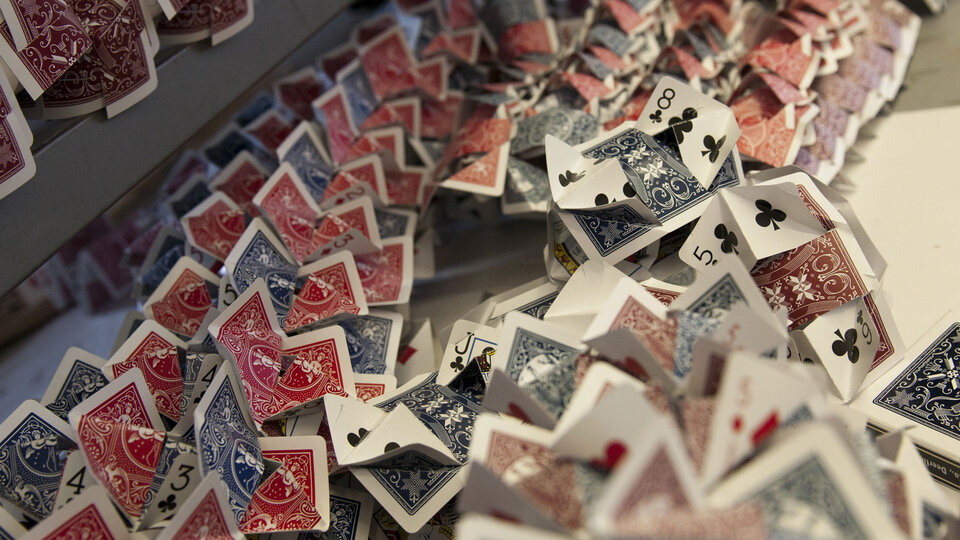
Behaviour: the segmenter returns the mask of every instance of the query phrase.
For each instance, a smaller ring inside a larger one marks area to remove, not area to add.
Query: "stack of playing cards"
[[[9,194],[33,176],[35,167],[30,147],[34,139],[21,111],[21,103],[32,118],[57,119],[79,116],[104,109],[108,118],[121,113],[151,93],[158,86],[154,58],[162,44],[187,43],[209,38],[214,46],[248,26],[253,21],[253,0],[183,0],[87,2],[56,0],[1,0],[0,5],[0,60],[5,75],[0,78],[0,146],[5,157],[0,166],[0,199]],[[13,91],[21,87],[25,94],[19,102]]]
[[[886,266],[845,199],[821,181],[796,165],[842,138],[836,120],[866,122],[896,92],[917,32],[896,2],[796,3],[769,14],[758,3],[605,1],[600,5],[529,0],[388,3],[354,31],[351,41],[284,77],[241,109],[204,147],[184,153],[167,178],[154,225],[122,257],[140,268],[130,279],[140,308],[126,317],[108,359],[71,347],[39,402],[28,400],[0,425],[0,532],[9,537],[290,538],[615,538],[945,538],[958,517],[960,352],[960,324],[949,317],[910,351],[902,343],[879,284]],[[501,197],[502,212],[547,214],[544,276],[470,307],[449,327],[407,317],[415,278],[430,277],[437,199]],[[164,39],[225,39],[221,16],[250,5],[197,1],[160,7],[177,15],[161,26]],[[882,55],[893,63],[876,75],[886,86],[857,106],[844,102],[828,88],[859,84]],[[89,264],[106,275],[109,263]]]

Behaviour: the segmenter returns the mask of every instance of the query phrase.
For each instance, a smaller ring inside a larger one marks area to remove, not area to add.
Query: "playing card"
[[[277,148],[277,155],[280,160],[291,165],[303,181],[315,201],[319,202],[334,173],[330,157],[314,123],[303,120]]]
[[[53,510],[57,510],[84,493],[91,486],[100,485],[92,473],[88,474],[87,466],[83,454],[77,449],[67,451],[60,477],[60,482],[54,502]]]
[[[638,442],[647,426],[657,420],[659,415],[637,386],[621,385],[601,389],[601,395],[589,396],[595,399],[593,407],[574,420],[568,422],[565,415],[552,432],[549,447],[560,456],[576,458],[588,461],[594,466],[607,470],[615,470],[624,459],[634,453]],[[629,411],[629,418],[623,416]]]
[[[199,483],[184,503],[181,510],[175,513],[171,520],[157,537],[158,540],[189,539],[217,538],[239,540],[244,538],[240,532],[229,502],[226,490],[217,475],[209,474]]]
[[[863,299],[859,298],[850,301],[835,309],[818,317],[802,329],[790,332],[802,362],[814,362],[823,366],[833,383],[835,393],[845,402],[850,401],[858,390],[871,366],[879,347],[880,339],[879,333],[870,316],[869,311]]]
[[[523,424],[508,418],[499,418],[493,415],[481,415],[475,427],[468,487],[463,493],[461,502],[464,511],[509,517],[510,521],[528,524],[558,532],[582,527],[585,502],[579,486],[577,469],[574,463],[563,459],[548,448],[550,433],[543,429]]]
[[[70,422],[77,434],[78,444],[89,472],[93,474],[107,491],[111,498],[129,519],[138,522],[148,499],[154,477],[166,436],[165,432],[143,425],[135,424],[121,417],[107,418],[102,407],[84,415],[77,406],[69,415]]]
[[[270,230],[263,218],[255,218],[249,225],[224,262],[224,266],[237,294],[242,294],[258,279],[262,279],[266,282],[273,308],[281,319],[285,318],[293,299],[297,275],[297,266],[281,242]]]
[[[576,270],[553,301],[543,316],[543,320],[560,327],[575,335],[581,335],[587,330],[606,300],[625,275],[614,267],[602,261],[587,260]]]
[[[212,194],[207,183],[208,178],[204,175],[197,174],[189,179],[168,198],[166,202],[168,207],[178,220]]]
[[[351,119],[354,126],[360,126],[375,110],[379,101],[373,90],[370,77],[359,58],[350,62],[336,73],[336,81],[344,90],[344,94],[351,113]]]
[[[283,332],[278,322],[264,281],[258,279],[228,308],[209,325],[209,331],[216,341],[218,350],[226,362],[234,367],[243,386],[243,394],[257,426],[274,414],[273,403],[275,387],[281,371]]]
[[[484,155],[445,179],[440,185],[444,187],[489,196],[498,196],[503,195],[510,150],[510,143],[505,143],[489,151]]]
[[[455,466],[459,464],[458,460],[430,428],[401,403],[391,410],[375,428],[360,440],[356,447],[340,464],[353,467],[364,465],[372,466],[381,463],[389,463],[393,458],[397,458],[409,453],[415,453],[446,466]]]
[[[685,310],[712,318],[721,318],[736,302],[742,302],[769,319],[775,317],[769,306],[765,307],[764,297],[739,259],[729,258],[701,271],[694,283],[670,305],[671,310]]]
[[[822,422],[810,422],[798,427],[775,445],[726,479],[710,492],[708,502],[713,507],[726,506],[741,501],[754,501],[762,507],[770,534],[786,536],[804,534],[822,537],[838,535],[845,538],[896,537],[895,527],[857,459],[835,426]],[[797,518],[801,510],[805,518]]]
[[[322,437],[314,435],[277,438],[260,438],[264,458],[280,462],[305,495],[305,500],[316,509],[319,521],[307,526],[312,529],[326,530],[330,524],[329,485],[328,487],[325,448],[326,444]],[[303,515],[294,520],[302,522],[299,526],[304,527]],[[257,518],[250,516],[248,522]]]
[[[402,31],[399,26],[395,26],[386,32],[382,33],[363,47],[360,55],[361,61],[369,79],[371,87],[374,93],[380,100],[417,85],[417,73],[415,69],[415,61],[403,37]]]
[[[108,497],[104,488],[100,486],[93,486],[80,498],[75,499],[41,522],[33,527],[25,537],[47,540],[53,540],[63,538],[97,538],[108,540],[131,538],[127,528]]]
[[[194,411],[195,437],[200,458],[199,462],[201,475],[218,477],[221,485],[225,486],[229,500],[230,508],[235,520],[241,521],[264,472],[264,463],[249,408],[246,404],[240,384],[229,365],[224,365],[219,369],[215,378]]]
[[[582,348],[580,340],[554,325],[522,313],[510,313],[505,318],[498,340],[500,353],[493,356],[493,367],[503,372],[555,418],[560,416],[571,398],[575,387],[574,374],[576,361]]]
[[[21,523],[19,523],[15,517],[2,507],[0,507],[0,535],[4,535],[4,537],[13,540],[24,536],[27,531]]]
[[[161,456],[153,482],[156,494],[144,505],[144,512],[141,522],[141,528],[154,528],[160,526],[169,526],[169,521],[185,508],[191,496],[201,483],[198,454],[193,446],[183,443],[171,442],[169,438]],[[168,461],[170,466],[165,466]]]
[[[814,239],[824,233],[821,224],[809,210],[799,195],[796,184],[783,183],[775,185],[742,186],[721,190],[709,205],[679,252],[680,259],[697,269],[712,266],[728,255],[738,257],[746,268],[752,268],[758,260],[788,251]]]
[[[269,173],[257,159],[250,152],[242,151],[233,158],[211,181],[209,185],[211,189],[225,193],[236,205],[240,207],[252,217],[259,215],[252,202],[253,198],[266,181]]]
[[[85,30],[81,22],[72,12],[56,2],[44,2],[47,16],[41,18],[45,23],[41,31],[32,36],[28,35],[29,41],[21,47],[16,46],[12,33],[17,24],[12,22],[19,20],[16,16],[6,19],[12,23],[4,22],[0,27],[0,55],[9,69],[13,73],[30,95],[31,99],[36,100],[59,78],[71,67],[92,44],[92,40]]]
[[[367,537],[371,528],[371,521],[375,503],[368,493],[362,490],[352,489],[336,485],[330,485],[330,526],[326,533],[327,537],[344,540]]]
[[[338,463],[348,460],[359,444],[369,433],[377,428],[386,416],[385,412],[375,406],[363,402],[353,397],[346,397],[333,395],[324,400],[325,418],[329,428],[330,436]]]
[[[324,84],[318,77],[315,69],[308,66],[292,73],[277,81],[273,86],[277,101],[285,106],[302,120],[307,121],[313,119],[314,115],[311,103],[322,94]]]
[[[725,159],[735,147],[741,131],[731,110],[722,104],[704,95],[678,80],[671,77],[662,77],[636,123],[635,128],[652,136],[670,128],[679,146],[681,160],[705,190],[709,188]]]
[[[142,372],[138,367],[129,370],[74,407],[67,418],[98,418],[114,422],[123,422],[156,430],[163,428],[163,422],[151,396]]]
[[[393,374],[398,361],[398,352],[403,324],[403,318],[400,314],[378,310],[371,310],[368,314],[349,318],[336,323],[344,330],[353,372],[357,374]]]
[[[862,296],[877,286],[877,281],[863,253],[849,231],[838,227],[795,249],[754,268],[751,272],[753,279],[773,309],[786,309],[793,329],[853,299]]]
[[[147,319],[154,320],[166,329],[183,336],[192,336],[197,333],[208,311],[214,307],[210,292],[218,290],[219,278],[190,257],[180,257],[180,259],[143,305],[143,311]]]
[[[810,383],[797,378],[776,365],[773,361],[748,352],[733,352],[728,355],[720,381],[716,408],[710,423],[710,434],[700,478],[705,486],[714,482],[760,445],[794,414],[813,393]]]
[[[326,127],[331,156],[334,162],[340,163],[347,154],[356,134],[355,124],[343,86],[339,84],[329,89],[312,103],[312,107],[316,111],[318,120]]]
[[[0,146],[4,147],[8,153],[5,161],[0,168],[0,199],[14,191],[35,175],[36,169],[35,163],[30,149],[33,137],[31,132],[27,127],[26,121],[17,103],[14,91],[6,77],[0,77],[0,107],[7,111],[0,122]]]
[[[499,323],[508,312],[515,311],[527,314],[542,320],[559,293],[558,287],[547,279],[543,277],[520,286],[501,295],[504,299],[496,303],[489,317],[489,321]]]
[[[381,251],[354,256],[356,267],[366,301],[370,305],[383,305],[404,304],[409,301],[413,280],[413,240],[409,237],[399,237],[382,241]]]
[[[364,315],[368,313],[367,302],[353,253],[341,251],[300,268],[297,274],[299,278],[307,278],[295,298],[285,322],[284,328],[289,331],[337,316],[345,317],[349,315]]]
[[[316,223],[322,213],[297,173],[289,163],[282,163],[256,195],[252,201],[271,222],[297,262],[301,263],[311,252],[311,241]]]
[[[284,338],[282,355],[294,358],[277,382],[273,390],[273,399],[272,412],[274,416],[290,416],[301,414],[321,405],[319,400],[327,395],[336,395],[347,396],[356,394],[344,330],[337,325]]]
[[[364,195],[368,195],[382,202],[388,198],[385,167],[383,159],[384,153],[374,153],[342,163],[339,171],[324,191],[321,207],[327,209],[348,202]]]
[[[449,384],[452,379],[461,373],[472,360],[477,359],[481,364],[481,370],[488,379],[492,360],[496,350],[499,333],[498,329],[461,319],[453,325],[441,363],[437,378],[438,384]]]
[[[380,209],[374,208],[375,218],[379,234],[381,238],[392,238],[400,236],[408,236],[413,237],[417,227],[417,216],[416,212],[400,209],[393,208],[389,209]]]
[[[403,339],[405,344],[397,357],[395,372],[399,385],[403,385],[420,375],[437,370],[435,345],[431,321],[427,319],[411,325],[408,334]]]
[[[0,479],[0,494],[37,520],[45,518],[52,513],[64,464],[57,458],[60,450],[74,445],[74,433],[68,424],[33,400],[26,400],[0,426],[0,466],[5,472]]]
[[[356,397],[362,401],[367,402],[393,392],[397,386],[397,379],[393,375],[379,374],[354,374],[354,380],[356,391]]]
[[[378,251],[383,247],[372,199],[368,197],[360,197],[350,202],[334,207],[324,214],[312,238],[312,253],[305,260],[312,261],[339,251],[349,251],[356,255]]]
[[[243,233],[246,226],[244,212],[228,195],[221,191],[217,191],[191,210],[181,218],[180,222],[189,243],[220,261],[225,260]]]
[[[46,408],[65,421],[69,412],[78,404],[108,384],[108,380],[100,370],[106,364],[106,360],[77,347],[71,347],[64,355],[40,402]]]
[[[591,506],[590,524],[594,530],[609,534],[619,523],[639,517],[647,513],[659,513],[671,508],[691,507],[695,509],[703,506],[705,501],[679,432],[669,419],[661,416],[650,423],[647,428],[654,436],[644,436],[635,441],[631,451],[617,468]]]
[[[415,96],[384,101],[360,125],[361,130],[366,130],[381,126],[400,123],[410,135],[418,140],[421,136],[420,130],[421,122],[421,99]]]
[[[147,386],[159,412],[174,421],[179,419],[186,404],[183,392],[183,381],[180,369],[177,350],[186,348],[186,344],[155,321],[147,320],[137,328],[118,351],[112,355],[102,370],[108,379],[116,379],[128,371],[136,368],[141,371]]]

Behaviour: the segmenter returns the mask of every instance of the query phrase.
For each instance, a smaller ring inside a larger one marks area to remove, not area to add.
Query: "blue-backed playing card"
[[[318,203],[322,200],[324,192],[335,172],[334,168],[330,164],[330,158],[312,122],[301,122],[276,150],[280,160],[290,164],[300,177],[306,186],[312,198]]]
[[[249,225],[228,256],[224,264],[238,295],[242,294],[259,278],[263,278],[266,283],[274,308],[282,325],[293,299],[296,282],[297,267],[279,239],[271,232],[262,218],[256,218]]]
[[[232,509],[238,522],[242,522],[245,511],[261,478],[265,471],[263,458],[252,419],[248,410],[243,393],[230,366],[223,364],[194,412],[194,428],[202,477],[212,473],[219,475],[228,493]]]
[[[0,426],[0,495],[13,503],[33,518],[44,519],[52,513],[64,463],[58,457],[60,450],[76,445],[70,436],[73,432],[69,425],[34,400],[26,400]]]
[[[68,413],[78,404],[104,386],[109,382],[100,369],[106,364],[106,360],[81,349],[77,347],[71,347],[65,354],[40,403],[56,415],[66,422]]]
[[[363,374],[393,374],[396,363],[403,321],[401,315],[390,312],[374,310],[367,315],[346,319],[337,323],[344,330],[354,373]]]

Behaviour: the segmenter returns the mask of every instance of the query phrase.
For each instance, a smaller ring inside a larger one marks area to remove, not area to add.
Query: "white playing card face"
[[[240,532],[225,489],[218,475],[209,473],[202,481],[198,483],[190,496],[159,535],[156,540],[173,540],[181,534],[192,534],[198,532],[194,527],[209,526],[209,534],[218,534],[220,538],[226,537],[235,540],[241,540],[245,537]]]
[[[152,500],[153,504],[145,510],[141,523],[141,528],[151,528],[164,525],[176,515],[178,510],[182,510],[192,494],[201,482],[202,478],[199,465],[199,457],[196,451],[191,447],[182,443],[178,443],[183,447],[171,465],[163,482],[160,486]],[[166,504],[159,504],[162,500]]]
[[[745,240],[756,259],[761,259],[791,250],[821,235],[823,230],[822,226],[803,201],[795,184],[783,183],[775,185],[741,186],[721,191],[721,195],[731,214],[738,221]]]
[[[723,198],[718,196],[713,198],[677,254],[681,260],[697,270],[708,269],[715,266],[723,259],[738,257],[746,267],[751,267],[756,262],[748,248],[743,233],[738,226]]]
[[[725,160],[735,146],[740,134],[740,130],[732,111],[721,103],[706,96],[673,77],[663,77],[655,88],[652,95],[640,115],[635,127],[646,133],[655,134],[668,129],[672,129],[680,148],[681,159],[704,188],[708,188]]]
[[[63,469],[59,488],[54,503],[54,511],[81,496],[90,487],[99,484],[94,474],[88,469],[81,450],[73,450],[68,453]]]
[[[398,386],[402,386],[418,376],[437,370],[435,358],[435,346],[432,327],[430,320],[426,319],[415,332],[406,347],[400,353],[397,359],[395,370]]]
[[[862,298],[857,298],[827,313],[821,315],[801,330],[797,330],[791,333],[802,362],[813,361],[823,366],[833,383],[834,389],[839,398],[845,402],[850,401],[860,387],[870,368],[880,343],[880,337],[876,327]]]
[[[580,265],[560,292],[544,315],[543,320],[559,326],[576,335],[584,334],[608,297],[624,276],[624,274],[609,264],[599,260],[591,259]]]
[[[345,461],[338,461],[342,466],[371,465],[377,463],[388,463],[390,459],[408,452],[417,452],[443,465],[455,466],[460,464],[450,451],[423,422],[418,419],[405,405],[399,404],[383,418],[377,426],[359,442],[356,448]]]
[[[725,507],[738,502],[753,501],[763,508],[771,535],[775,537],[854,538],[898,538],[897,527],[890,518],[885,505],[863,473],[863,468],[836,426],[830,423],[814,421],[798,426],[769,449],[727,478],[710,492],[708,502],[713,508]]]
[[[27,532],[25,528],[19,523],[15,517],[2,507],[0,507],[0,533],[6,534],[11,538],[15,539],[23,537]]]
[[[343,463],[347,461],[360,443],[370,433],[383,421],[387,414],[378,408],[354,398],[347,398],[339,396],[331,396],[324,400],[324,406],[330,429],[331,436],[338,463]]]
[[[325,416],[325,411],[320,411],[299,415],[285,419],[285,435],[289,437],[292,436],[308,436],[318,434],[321,425]]]
[[[447,384],[466,368],[470,361],[481,355],[485,356],[489,363],[495,356],[499,333],[497,329],[461,319],[454,324],[441,362],[437,380],[438,384]]]
[[[808,384],[784,371],[783,365],[747,352],[733,352],[727,357],[717,396],[716,408],[710,424],[710,435],[700,478],[704,485],[711,484],[761,444],[802,405],[815,390]]]

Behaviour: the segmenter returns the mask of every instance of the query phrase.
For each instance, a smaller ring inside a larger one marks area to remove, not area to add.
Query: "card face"
[[[217,475],[208,473],[193,491],[191,495],[160,534],[157,540],[171,540],[184,538],[193,540],[212,537],[237,540],[244,538],[240,532],[230,506],[227,493]]]
[[[61,447],[72,446],[74,442],[72,438],[73,430],[65,422],[33,400],[26,400],[0,426],[0,464],[6,472],[0,486],[0,494],[37,519],[44,519],[53,512],[63,466],[57,456]]]
[[[210,291],[218,287],[219,277],[208,270],[191,258],[185,256],[180,259],[167,276],[145,302],[143,312],[148,319],[152,319],[168,330],[180,335],[189,336],[196,334],[207,313],[213,306]]]
[[[295,358],[280,378],[274,388],[273,415],[303,414],[309,405],[320,406],[319,399],[329,394],[345,396],[352,395],[356,393],[347,345],[343,329],[337,326],[327,327],[284,339],[282,355]]]
[[[151,487],[155,494],[144,504],[144,512],[141,522],[141,528],[152,528],[168,525],[170,520],[181,511],[201,482],[198,455],[195,448],[187,444],[174,442],[168,440],[160,457],[160,461]]]
[[[180,221],[190,243],[218,260],[222,261],[226,259],[233,247],[242,235],[246,226],[245,214],[228,195],[221,191],[217,191],[188,212]]]
[[[455,377],[461,373],[472,360],[481,357],[480,361],[485,367],[481,366],[481,370],[488,380],[493,356],[495,355],[499,333],[497,329],[466,320],[458,320],[454,325],[450,333],[450,337],[442,359],[437,379],[440,384],[449,384]]]
[[[354,256],[350,252],[344,251],[326,257],[300,268],[297,276],[306,278],[303,286],[298,292],[283,327],[288,331],[315,323],[319,321],[340,315],[365,315],[368,311],[366,298]]]
[[[30,531],[30,537],[45,540],[74,537],[79,538],[88,537],[109,540],[129,538],[128,531],[102,486],[93,486],[83,496],[70,502],[48,518],[33,527]]]
[[[244,293],[258,279],[263,279],[266,283],[272,305],[282,322],[285,318],[293,300],[297,274],[297,266],[283,245],[260,217],[252,221],[225,261],[224,265],[238,295]]]
[[[830,312],[821,315],[801,330],[791,333],[802,361],[813,361],[823,366],[833,383],[836,394],[845,402],[851,400],[865,379],[879,348],[880,336],[863,299],[859,298],[846,303]]]
[[[40,403],[63,420],[67,421],[67,415],[76,405],[108,384],[109,380],[101,373],[101,368],[106,364],[106,360],[76,347],[71,347],[65,354]]]
[[[728,355],[717,396],[717,405],[710,423],[710,437],[700,476],[705,485],[713,482],[761,444],[781,425],[787,422],[791,416],[812,394],[812,388],[804,381],[800,380],[779,368],[770,360],[745,352],[733,352]]]
[[[511,313],[506,316],[498,341],[500,350],[493,358],[493,367],[500,369],[556,418],[561,414],[572,396],[575,387],[574,378],[575,365],[582,346],[580,341],[557,327],[524,314]]]
[[[183,380],[179,365],[177,349],[186,349],[186,344],[156,322],[148,320],[141,325],[109,360],[103,368],[103,373],[109,378],[116,379],[128,371],[135,368],[140,370],[160,413],[175,421],[179,419],[182,411],[185,407],[185,399],[183,395]]]
[[[217,476],[226,489],[234,520],[242,521],[247,507],[264,472],[262,454],[254,428],[253,420],[244,399],[240,385],[229,366],[224,365],[219,370],[210,387],[194,411],[195,437],[200,458],[199,463],[202,477]]]
[[[278,323],[270,301],[265,282],[259,279],[210,325],[209,331],[216,341],[225,361],[234,365],[243,384],[244,395],[257,426],[273,414],[273,395],[281,369],[281,364],[283,332]]]
[[[403,317],[398,313],[376,310],[370,310],[369,314],[345,319],[337,324],[344,330],[353,372],[359,374],[393,374],[398,360],[398,352],[403,324]]]
[[[640,115],[635,128],[653,135],[670,128],[679,144],[682,161],[705,189],[709,187],[723,162],[736,145],[740,132],[736,119],[731,110],[722,104],[698,92],[686,84],[671,77],[663,77],[658,84]]]
[[[724,505],[740,501],[752,501],[762,506],[771,534],[788,536],[799,533],[810,522],[819,524],[820,530],[850,538],[865,538],[888,535],[896,528],[863,473],[857,459],[832,425],[820,422],[813,422],[797,427],[790,435],[727,478],[709,494],[711,505],[724,500]],[[801,525],[783,502],[787,501],[805,508],[810,520]]]

